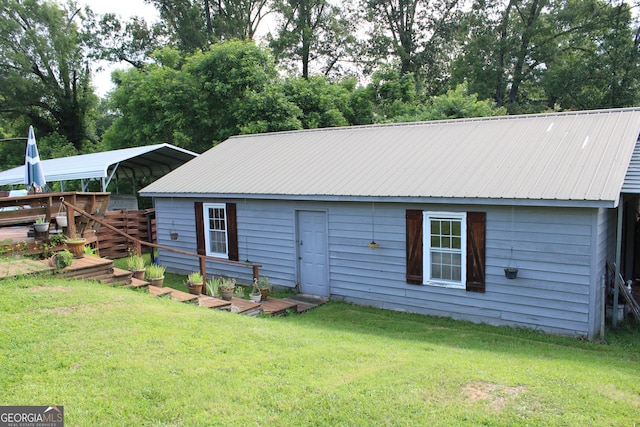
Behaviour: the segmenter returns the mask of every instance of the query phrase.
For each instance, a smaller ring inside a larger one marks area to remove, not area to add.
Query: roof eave
[[[164,198],[231,199],[250,199],[293,201],[348,202],[363,202],[417,204],[479,205],[546,207],[614,208],[618,205],[618,199],[614,200],[561,200],[497,198],[466,198],[444,197],[418,197],[396,196],[369,196],[335,195],[289,194],[257,194],[235,193],[195,193],[177,192],[173,193],[140,191],[140,195],[145,197]]]

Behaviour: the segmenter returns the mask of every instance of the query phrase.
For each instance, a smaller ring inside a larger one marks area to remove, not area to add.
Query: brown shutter
[[[237,226],[236,209],[236,203],[227,203],[226,206],[227,233],[228,243],[228,256],[230,260],[239,261],[238,244]]]
[[[421,210],[406,210],[406,281],[410,284],[423,284],[423,249],[422,245],[423,237],[423,214]]]
[[[197,254],[202,255],[206,255],[205,230],[204,221],[203,202],[195,202],[194,205],[195,216],[196,238]]]
[[[485,256],[486,212],[467,212],[467,268],[466,291],[485,293]]]

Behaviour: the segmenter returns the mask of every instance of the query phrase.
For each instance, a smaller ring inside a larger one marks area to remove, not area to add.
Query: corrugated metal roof
[[[636,144],[635,148],[630,161],[622,188],[621,192],[623,193],[640,194],[640,144]]]
[[[401,124],[352,127],[264,134],[233,137],[142,190],[147,195],[193,195],[298,196],[311,199],[316,196],[402,198],[507,199],[611,202],[616,204],[640,129],[640,109],[608,110],[451,120]]]
[[[41,161],[46,180],[50,182],[83,179],[92,179],[107,178],[111,172],[113,168],[117,166],[116,175],[123,180],[138,175],[153,177],[163,176],[180,165],[199,155],[195,153],[166,143],[153,145],[138,147],[46,160]],[[24,180],[24,165],[15,168],[0,172],[0,185],[15,185],[22,184]]]

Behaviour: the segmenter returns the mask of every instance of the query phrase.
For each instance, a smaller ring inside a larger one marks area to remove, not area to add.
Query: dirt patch
[[[486,401],[487,406],[495,410],[499,410],[514,400],[519,396],[529,391],[523,387],[513,387],[483,382],[471,382],[466,385],[463,390],[466,397],[473,402]]]
[[[61,315],[65,315],[69,314],[73,311],[73,307],[57,307],[51,309],[43,310],[47,313],[49,313]]]
[[[69,292],[70,290],[71,289],[65,287],[59,286],[39,286],[31,288],[32,291],[45,291],[64,292]]]

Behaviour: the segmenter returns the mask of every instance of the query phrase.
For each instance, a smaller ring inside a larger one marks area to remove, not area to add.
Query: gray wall
[[[297,280],[295,210],[320,210],[328,212],[329,274],[331,298],[389,309],[444,316],[499,325],[517,325],[561,334],[594,336],[599,327],[600,277],[604,272],[604,260],[611,256],[615,233],[615,218],[610,210],[567,208],[549,208],[482,206],[375,204],[375,236],[372,236],[372,207],[370,203],[334,203],[255,200],[237,200],[239,259],[263,264],[259,274],[268,276],[275,285],[294,287]],[[482,294],[462,290],[405,284],[405,212],[406,208],[429,210],[464,211],[487,211],[486,278],[486,293]],[[194,199],[168,199],[156,198],[158,243],[195,252]],[[160,262],[173,271],[187,272],[199,269],[197,259],[160,251]],[[234,276],[245,282],[251,281],[251,269],[208,261],[208,273]],[[519,268],[518,279],[505,279],[503,269],[508,263],[513,247],[513,262]],[[177,241],[170,241],[169,234],[172,227],[181,234]],[[380,248],[372,249],[366,245],[374,238]]]

